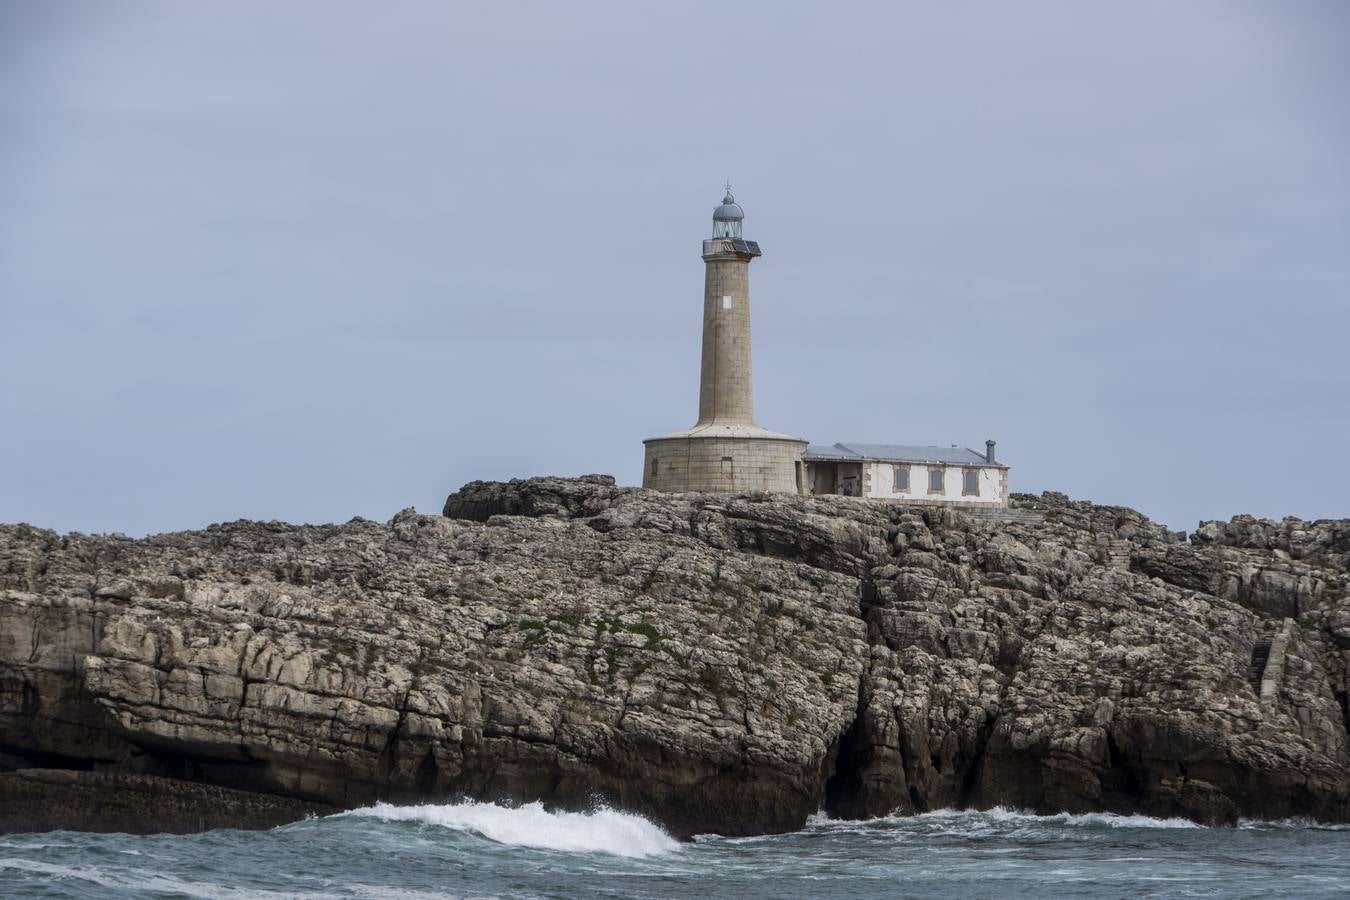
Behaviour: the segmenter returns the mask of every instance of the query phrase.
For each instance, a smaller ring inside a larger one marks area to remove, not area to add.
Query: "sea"
[[[53,832],[0,836],[0,896],[7,898],[498,898],[921,898],[1124,897],[1309,898],[1350,897],[1350,827],[1297,822],[1245,822],[1233,828],[1205,828],[1183,820],[1101,814],[1038,816],[1010,810],[946,811],[851,822],[815,816],[797,833],[749,838],[702,837],[680,842],[641,817],[604,809],[587,814],[551,812],[537,804],[509,808],[488,803],[394,807],[384,804],[262,831],[218,830],[186,836]]]

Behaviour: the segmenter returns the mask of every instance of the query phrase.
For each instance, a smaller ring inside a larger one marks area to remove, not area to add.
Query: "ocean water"
[[[63,832],[0,837],[0,896],[58,898],[452,898],[674,898],[985,897],[1350,897],[1350,828],[1294,823],[1247,823],[1237,828],[1209,829],[1183,821],[1095,814],[1039,817],[1005,810],[950,811],[849,823],[814,817],[802,832],[741,840],[709,836],[681,844],[643,818],[606,810],[588,814],[549,813],[537,804],[516,808],[471,803],[412,807],[377,806],[261,832],[222,830],[187,836],[137,836]]]

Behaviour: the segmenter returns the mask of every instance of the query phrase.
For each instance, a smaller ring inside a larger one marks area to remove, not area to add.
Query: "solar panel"
[[[703,241],[703,252],[705,256],[721,253],[733,252],[748,255],[752,257],[762,256],[758,243],[737,238],[715,238]]]

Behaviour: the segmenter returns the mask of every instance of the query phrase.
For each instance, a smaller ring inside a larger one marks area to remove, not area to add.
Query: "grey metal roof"
[[[736,221],[743,220],[744,213],[741,207],[735,203],[735,199],[730,190],[728,189],[720,206],[715,209],[713,216],[713,221]]]
[[[983,454],[968,448],[908,445],[849,443],[837,443],[831,446],[811,444],[804,455],[804,459],[857,461],[868,460],[916,463],[936,463],[956,465],[988,465]],[[996,462],[1000,466],[1005,464]]]

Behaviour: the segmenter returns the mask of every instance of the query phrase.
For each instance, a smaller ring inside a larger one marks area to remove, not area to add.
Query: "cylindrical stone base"
[[[667,491],[730,492],[763,491],[801,493],[801,460],[807,446],[805,441],[777,438],[706,437],[649,438],[645,443],[644,488]]]

